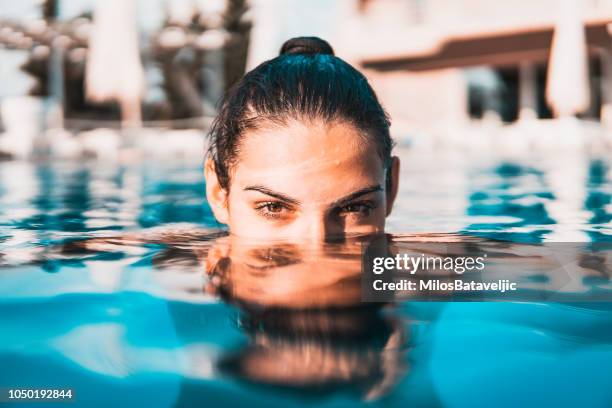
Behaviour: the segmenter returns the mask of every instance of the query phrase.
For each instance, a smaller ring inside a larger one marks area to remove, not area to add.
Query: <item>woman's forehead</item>
[[[277,126],[245,134],[239,150],[238,164],[250,170],[280,169],[303,172],[331,170],[339,165],[348,166],[364,161],[383,164],[379,158],[374,143],[359,130],[350,124],[338,122],[327,124],[316,122],[308,123],[293,121],[285,126]]]
[[[359,189],[381,183],[384,178],[384,170],[382,160],[373,145],[351,125],[339,124],[327,126],[306,126],[302,124],[295,124],[287,127],[270,129],[269,131],[246,136],[232,176],[232,184],[240,189],[244,189],[251,185],[262,185],[275,191],[296,196],[301,198],[319,196],[319,200],[332,200]]]

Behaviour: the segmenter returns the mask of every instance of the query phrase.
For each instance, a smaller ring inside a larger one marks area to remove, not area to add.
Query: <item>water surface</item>
[[[0,386],[73,387],[80,406],[175,406],[248,404],[257,406],[350,405],[470,407],[507,406],[609,406],[612,401],[612,302],[402,302],[385,305],[361,303],[358,247],[347,244],[323,249],[262,245],[237,246],[226,237],[205,202],[201,166],[182,163],[150,163],[128,166],[88,162],[39,163],[3,162],[0,171]],[[571,155],[547,161],[537,157],[476,159],[457,154],[434,158],[402,151],[402,183],[397,206],[388,224],[396,240],[433,233],[506,240],[521,244],[548,242],[609,243],[611,235],[612,189],[609,160]]]

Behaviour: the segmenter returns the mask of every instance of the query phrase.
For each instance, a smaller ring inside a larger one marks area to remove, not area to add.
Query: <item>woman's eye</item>
[[[283,210],[283,206],[281,204],[277,203],[269,203],[271,204],[267,204],[264,206],[267,211],[275,213],[281,212]]]
[[[340,214],[351,214],[368,215],[373,208],[373,206],[369,203],[352,203],[340,208]]]
[[[291,209],[279,202],[266,202],[258,204],[255,208],[258,212],[264,216],[272,218],[277,218],[285,214],[282,213],[288,212]]]

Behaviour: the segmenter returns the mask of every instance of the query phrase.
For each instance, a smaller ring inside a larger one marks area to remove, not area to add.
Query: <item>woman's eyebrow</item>
[[[382,191],[383,189],[381,185],[376,185],[374,186],[366,187],[350,194],[338,200],[333,203],[334,206],[341,206],[346,204],[353,200],[362,196],[373,192]]]
[[[290,197],[278,192],[273,191],[266,187],[261,185],[255,185],[251,186],[248,186],[243,189],[245,191],[256,191],[269,196],[276,198],[280,200],[297,206],[302,203],[298,200]],[[332,205],[337,206],[341,206],[348,203],[353,200],[362,196],[373,192],[382,191],[383,189],[381,185],[375,185],[373,186],[365,187],[346,196],[335,201]]]
[[[248,186],[243,189],[245,191],[256,191],[294,205],[299,205],[301,204],[299,200],[290,197],[278,192],[276,192],[264,186],[258,185],[254,185],[252,186]]]

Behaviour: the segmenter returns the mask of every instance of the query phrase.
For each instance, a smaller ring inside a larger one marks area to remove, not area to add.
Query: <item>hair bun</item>
[[[334,55],[333,49],[328,42],[317,37],[296,37],[286,41],[281,48],[280,55],[293,54],[300,54],[313,55],[317,54]]]

